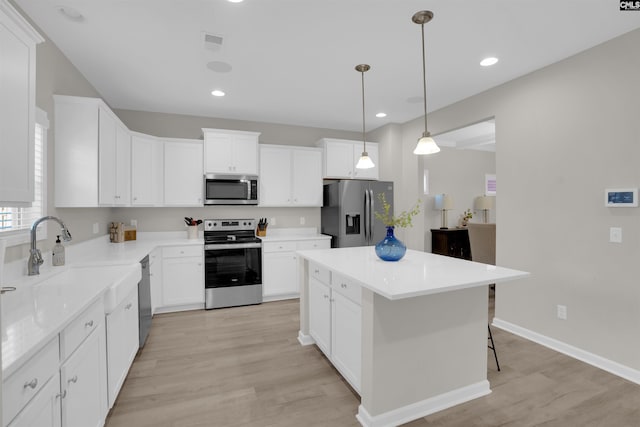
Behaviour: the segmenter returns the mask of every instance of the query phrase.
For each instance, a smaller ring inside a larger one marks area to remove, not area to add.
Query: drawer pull
[[[78,378],[76,374],[75,376],[68,380],[68,384],[75,383],[77,383]]]
[[[325,294],[324,297],[326,299],[328,299],[329,298],[327,294]]]
[[[30,381],[25,383],[23,387],[25,389],[29,388],[34,389],[37,387],[38,382],[37,378],[35,378]]]
[[[341,286],[341,288],[346,289],[347,287],[348,286],[344,283],[342,283]]]
[[[314,272],[315,274],[319,274],[319,269],[315,269]]]
[[[91,319],[90,321],[85,323],[85,328],[88,328],[93,327],[94,323],[93,319],[92,321]]]
[[[132,307],[132,303],[130,303],[125,306],[125,310],[130,310]]]

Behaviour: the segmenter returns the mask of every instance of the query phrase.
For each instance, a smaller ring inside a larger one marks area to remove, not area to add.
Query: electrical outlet
[[[98,234],[99,232],[99,223],[93,223],[93,234]]]
[[[615,243],[621,243],[622,241],[622,228],[618,227],[610,227],[610,242]]]
[[[136,227],[137,229],[137,220],[135,219],[131,219],[130,224],[132,227]]]
[[[275,226],[276,224],[276,219],[277,218],[273,217],[271,219],[270,217],[269,225]]]
[[[305,217],[300,217],[300,225],[304,225],[306,224],[306,220]]]
[[[557,305],[557,315],[558,319],[565,320],[567,320],[567,307],[564,305]]]

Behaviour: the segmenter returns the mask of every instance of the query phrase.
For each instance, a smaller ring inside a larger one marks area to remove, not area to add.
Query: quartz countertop
[[[408,250],[404,258],[396,262],[381,261],[375,254],[374,246],[363,247],[305,250],[296,252],[302,257],[358,282],[362,286],[389,299],[393,300],[452,291],[527,277],[530,273],[522,271],[413,250]]]
[[[111,294],[126,296],[137,284],[141,276],[140,260],[157,247],[183,245],[203,245],[203,239],[186,239],[186,233],[138,233],[138,240],[111,244],[106,236],[66,247],[66,265],[61,267],[42,266],[40,276],[15,275],[2,285],[15,287],[16,291],[4,293],[0,299],[2,319],[2,370],[4,379],[10,375],[60,332],[80,313],[101,298],[105,298],[107,312],[119,297]],[[26,260],[20,262],[20,267],[26,270]]]
[[[264,242],[296,241],[309,240],[331,239],[331,236],[318,233],[316,227],[303,227],[299,228],[273,228],[271,229],[267,228],[267,236],[261,236],[260,239]]]

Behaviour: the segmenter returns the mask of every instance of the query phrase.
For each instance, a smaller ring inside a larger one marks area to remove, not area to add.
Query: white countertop
[[[3,294],[0,300],[2,317],[2,370],[4,379],[10,375],[67,325],[76,316],[100,298],[105,298],[105,306],[108,312],[120,297],[125,297],[137,284],[141,276],[140,261],[156,247],[182,245],[203,245],[203,239],[186,239],[184,233],[138,233],[138,240],[111,244],[106,236],[66,247],[66,266],[60,267],[42,266],[40,275],[34,276],[19,275],[4,283],[3,286],[13,286],[17,290]],[[26,259],[21,266],[26,270]]]
[[[310,240],[322,240],[326,239],[330,240],[331,236],[318,233],[316,227],[303,227],[299,228],[267,228],[267,236],[261,236],[260,239],[265,242],[293,241]]]
[[[528,272],[478,263],[455,258],[412,250],[408,250],[404,258],[397,262],[390,262],[379,260],[373,246],[361,247],[307,250],[296,252],[302,257],[358,282],[364,287],[389,299],[394,300],[451,291],[512,280],[529,276]]]

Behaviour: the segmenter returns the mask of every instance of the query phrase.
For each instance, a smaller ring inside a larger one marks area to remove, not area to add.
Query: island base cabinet
[[[53,378],[52,377],[34,398],[8,426],[9,427],[61,427],[61,411],[60,400],[61,396],[60,389],[60,375],[56,374]]]
[[[62,427],[102,427],[106,414],[106,390],[105,381],[106,373],[105,330],[104,321],[86,338],[84,343],[68,358],[61,368],[62,412]]]
[[[336,367],[356,390],[360,390],[361,366],[361,307],[350,300],[338,292],[333,292],[332,296],[331,313],[331,355],[332,361]]]
[[[317,346],[330,358],[331,353],[331,321],[331,304],[330,300],[331,290],[328,286],[312,278],[309,281],[309,285],[308,289],[309,293],[309,333],[315,341]]]

